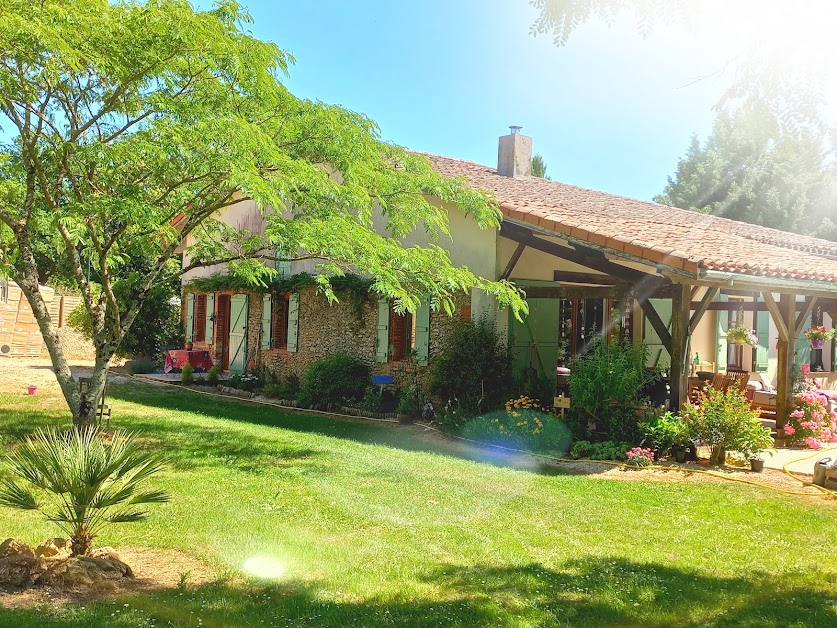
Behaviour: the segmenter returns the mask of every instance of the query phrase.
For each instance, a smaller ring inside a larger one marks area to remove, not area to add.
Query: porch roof
[[[710,215],[528,176],[510,177],[498,175],[495,168],[468,161],[427,154],[435,169],[446,176],[466,178],[472,187],[493,192],[505,217],[577,242],[584,242],[620,257],[643,260],[652,265],[664,267],[697,279],[707,276],[707,270],[758,278],[817,281],[817,290],[837,291],[837,243]]]

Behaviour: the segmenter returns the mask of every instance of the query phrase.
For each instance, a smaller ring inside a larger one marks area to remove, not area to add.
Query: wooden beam
[[[795,322],[795,336],[797,337],[801,335],[807,319],[813,310],[817,302],[817,297],[811,297],[805,301],[805,308],[798,316]]]
[[[782,294],[777,309],[777,319],[781,321],[786,333],[783,337],[780,331],[780,337],[778,345],[776,425],[777,430],[782,430],[793,410],[793,370],[796,340],[795,333],[795,294]],[[765,293],[765,299],[770,298],[771,302],[776,305],[772,297]]]
[[[770,311],[766,302],[736,301],[721,302],[717,301],[709,304],[706,311],[738,311],[743,310],[749,312],[763,312]],[[807,306],[807,302],[796,302],[796,310],[801,311]],[[691,309],[696,310],[700,305],[701,301],[691,301]]]
[[[611,287],[564,286],[541,286],[531,287],[521,286],[525,293],[527,298],[570,299],[619,299],[624,297],[627,291],[627,288]]]
[[[508,280],[513,270],[520,258],[526,247],[526,245],[519,242],[515,250],[512,254],[503,273],[502,278],[504,280]]]
[[[646,317],[656,332],[667,351],[672,355],[672,336],[667,327],[664,323],[651,302],[645,297],[640,296],[636,298]]]
[[[713,300],[717,294],[719,290],[717,287],[710,287],[696,307],[690,303],[689,309],[694,311],[690,319],[688,329],[688,334],[692,334],[698,325]]]
[[[588,273],[558,270],[554,270],[554,281],[559,282],[575,283],[596,285],[621,286],[626,285],[626,282],[608,275],[602,274]]]
[[[783,341],[787,342],[789,335],[789,329],[781,312],[778,305],[773,297],[772,293],[766,291],[762,293],[767,308],[770,313],[774,323],[776,326],[779,334],[780,342]]]
[[[637,284],[650,282],[657,285],[668,284],[668,280],[657,275],[647,273],[620,265],[609,260],[597,251],[584,252],[536,237],[531,231],[504,221],[501,225],[500,232],[501,236],[562,259],[573,262],[599,272],[604,273],[628,283]]]
[[[689,343],[690,309],[690,287],[685,284],[675,284],[674,289],[674,295],[672,299],[671,342],[670,354],[671,358],[670,380],[671,392],[671,407],[675,410],[679,410],[688,399],[688,358],[690,351]]]

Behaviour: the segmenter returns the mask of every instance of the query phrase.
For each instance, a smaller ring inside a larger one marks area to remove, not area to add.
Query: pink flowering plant
[[[645,448],[637,446],[630,449],[626,452],[627,464],[632,466],[643,467],[653,465],[654,461],[653,451],[649,448]]]
[[[837,442],[837,411],[829,411],[829,401],[827,397],[817,390],[809,390],[804,392],[797,397],[797,407],[791,414],[788,421],[783,430],[789,444],[794,445],[804,445],[812,449],[820,449],[823,443]]]

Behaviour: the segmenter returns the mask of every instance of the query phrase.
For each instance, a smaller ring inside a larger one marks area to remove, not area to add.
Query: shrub
[[[299,393],[300,386],[298,377],[292,374],[283,380],[274,373],[269,372],[265,379],[263,394],[268,397],[273,398],[289,400],[296,399]]]
[[[626,451],[631,447],[630,443],[611,441],[606,441],[594,443],[584,440],[579,440],[574,443],[570,451],[570,457],[576,459],[605,460],[610,460],[621,461],[626,459]]]
[[[675,444],[682,444],[687,440],[690,426],[675,413],[669,412],[659,415],[653,414],[647,417],[640,424],[640,430],[642,438],[641,444],[651,447],[663,455]]]
[[[702,394],[698,405],[686,404],[682,414],[692,434],[710,449],[710,460],[711,464],[724,463],[720,458],[721,450],[736,449],[754,422],[760,423],[758,412],[752,409],[743,392],[735,387],[724,391],[714,389],[710,386]]]
[[[591,419],[605,427],[611,438],[636,442],[639,434],[639,417],[636,411],[642,401],[641,390],[659,377],[659,373],[646,368],[648,348],[643,344],[634,347],[629,341],[608,343],[604,338],[598,338],[590,351],[575,358],[572,363],[572,375],[569,379],[569,388],[573,406],[574,432],[579,435],[587,430],[587,422]]]
[[[220,380],[220,369],[217,365],[213,365],[208,372],[207,377],[208,382],[213,385],[217,385]]]
[[[0,492],[0,504],[24,510],[37,510],[70,537],[73,555],[86,555],[89,551],[93,540],[106,524],[142,521],[147,515],[138,506],[169,501],[166,492],[143,489],[147,480],[162,469],[163,464],[155,454],[141,450],[136,443],[136,435],[118,431],[113,434],[108,445],[103,441],[97,428],[64,432],[38,430],[33,438],[25,441],[7,457],[9,471],[16,479],[4,478]],[[20,485],[19,480],[29,484],[31,488]]]
[[[353,404],[361,400],[370,382],[370,369],[367,364],[344,353],[339,353],[313,362],[304,372],[299,393],[299,400],[304,405],[323,407],[329,404],[339,404],[348,405]]]
[[[770,451],[775,451],[774,446],[774,440],[770,429],[762,425],[760,421],[753,421],[743,430],[735,449],[744,456],[746,460],[762,459],[763,452]]]
[[[181,379],[182,383],[187,384],[194,382],[194,369],[192,365],[187,361],[182,368]]]
[[[243,373],[245,374],[235,374],[229,377],[226,382],[227,386],[233,388],[249,392],[253,392],[258,389],[262,388],[263,383],[260,377],[255,374]]]
[[[533,451],[549,451],[563,454],[568,450],[571,438],[568,429],[559,418],[535,408],[506,409],[469,419],[461,428],[461,436],[488,444]]]
[[[800,394],[797,398],[797,407],[791,414],[783,430],[790,444],[804,444],[813,449],[821,449],[821,442],[832,442],[837,441],[837,412],[829,410],[829,401],[827,397],[816,390],[808,390]]]
[[[382,405],[382,393],[379,387],[375,386],[368,386],[364,392],[364,394],[360,404],[361,409],[371,412],[379,412]]]
[[[444,415],[475,416],[487,410],[499,408],[508,396],[512,379],[511,357],[504,341],[489,320],[482,318],[475,321],[461,321],[456,324],[448,341],[432,363],[430,381],[430,390],[433,395],[441,398],[446,406],[450,404],[456,412],[442,412],[440,418],[442,423]],[[462,423],[458,418],[454,423]]]
[[[133,375],[136,374],[154,373],[160,370],[159,363],[153,360],[148,360],[138,359],[128,361],[125,366],[127,372]]]
[[[517,388],[526,397],[537,400],[542,405],[551,405],[553,399],[555,395],[555,380],[548,377],[541,376],[536,369],[527,369],[521,379],[517,380],[515,384]]]

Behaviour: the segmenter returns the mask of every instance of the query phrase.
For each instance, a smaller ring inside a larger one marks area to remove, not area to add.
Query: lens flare
[[[285,574],[285,567],[277,559],[266,556],[254,556],[247,559],[243,565],[243,571],[249,575],[262,579],[279,579]]]

